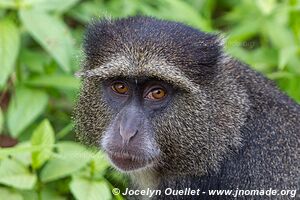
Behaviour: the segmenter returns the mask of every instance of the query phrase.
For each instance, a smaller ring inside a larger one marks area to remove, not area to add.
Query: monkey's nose
[[[127,129],[124,129],[121,125],[120,128],[120,134],[122,138],[123,142],[123,144],[127,144],[126,145],[130,142],[130,139],[134,137],[138,132],[138,130],[136,129],[130,129],[130,128],[126,130]]]
[[[137,110],[136,107],[131,107],[127,109],[126,109],[122,115],[121,116],[119,128],[119,134],[121,135],[123,142],[123,144],[128,144],[132,139],[139,131],[142,119],[142,113]]]

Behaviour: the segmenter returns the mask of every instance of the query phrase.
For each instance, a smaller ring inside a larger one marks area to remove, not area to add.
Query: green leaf
[[[0,151],[0,160],[8,157],[13,155],[14,158],[24,165],[28,165],[28,163],[31,163],[31,152],[34,151],[38,150],[41,148],[33,147],[27,141],[22,143],[21,143],[16,146],[9,148],[1,148]],[[19,156],[20,154],[20,158]],[[27,160],[24,160],[25,159]]]
[[[5,19],[7,20],[1,20],[0,23],[0,65],[1,69],[0,78],[0,87],[3,87],[7,80],[10,74],[14,71],[14,67],[17,57],[19,51],[20,43],[20,38],[19,31],[15,24],[11,20]]]
[[[279,64],[278,68],[281,70],[283,70],[286,65],[287,65],[291,58],[294,58],[292,57],[297,56],[297,47],[295,46],[287,46],[289,47],[285,47],[279,50]]]
[[[49,11],[64,12],[66,11],[79,2],[79,0],[49,0],[42,0],[40,1],[39,1],[35,4],[33,6],[40,10]]]
[[[41,1],[42,0],[0,0],[0,9],[1,7],[4,8],[19,9],[21,8],[32,7],[32,5],[37,3]]]
[[[249,63],[251,62],[250,59],[248,51],[241,47],[237,45],[230,45],[232,44],[228,45],[224,46],[228,49],[225,50],[228,52],[239,59],[245,61],[243,62]],[[229,42],[227,43],[229,44]]]
[[[85,1],[80,3],[80,6],[76,6],[69,11],[68,14],[69,15],[73,18],[79,21],[84,23],[88,23],[93,17],[97,17],[97,18],[101,17],[105,15],[105,11],[101,8],[97,7],[97,4],[99,3],[92,1]]]
[[[82,178],[76,177],[71,181],[70,188],[72,193],[75,197],[78,200],[99,200],[97,199],[106,200],[110,200],[112,197],[111,192],[109,187],[105,181],[94,181]]]
[[[98,151],[97,153],[93,155],[93,163],[94,161],[95,171],[97,172],[101,172],[103,173],[110,165],[107,159],[101,151]]]
[[[264,28],[267,30],[265,31],[268,35],[270,40],[274,46],[280,49],[281,48],[287,47],[289,46],[293,46],[295,42],[294,41],[293,35],[291,31],[287,27],[277,23],[276,22],[268,21],[266,24],[266,26]]]
[[[199,12],[193,7],[185,1],[179,0],[164,0],[162,1],[157,1],[155,2],[159,4],[156,9],[146,4],[141,4],[140,7],[144,14],[152,16],[159,16],[162,18],[188,23],[188,24],[201,29],[202,30],[207,31],[211,31],[212,29],[210,23],[209,25],[209,20],[207,20],[199,14]],[[176,13],[176,15],[173,14]]]
[[[34,51],[28,48],[24,49],[22,49],[20,55],[20,60],[22,61],[21,65],[29,69],[30,71],[38,73],[43,73],[44,71],[45,66],[51,59],[52,58],[48,56],[48,54],[42,51],[38,51],[36,50]]]
[[[62,142],[57,144],[58,153],[55,158],[50,159],[47,163],[43,169],[41,173],[41,178],[43,182],[46,182],[56,180],[63,177],[67,176],[79,170],[87,164],[92,158],[92,153],[86,150],[86,148],[81,145],[78,144],[73,142]]]
[[[9,105],[8,112],[8,116],[7,121],[9,130],[11,135],[16,137],[17,136],[31,123],[42,113],[47,104],[48,100],[47,94],[46,93],[39,90],[37,90],[21,87],[23,88],[17,88],[16,90],[16,94],[12,100]]]
[[[37,178],[35,174],[31,174],[27,168],[20,163],[14,160],[10,159],[5,159],[0,162],[0,183],[20,189],[32,189],[34,186],[36,182]]]
[[[276,1],[274,0],[256,0],[256,4],[259,9],[260,9],[263,14],[268,15],[273,11],[271,10],[274,10],[276,3]]]
[[[17,7],[17,5],[16,1],[8,0],[0,0],[0,8],[13,8]]]
[[[66,136],[67,135],[73,130],[74,126],[74,125],[72,122],[67,125],[61,130],[56,134],[56,138],[59,140]]]
[[[23,199],[22,195],[18,192],[12,189],[3,187],[0,187],[0,199],[18,200],[23,200]]]
[[[1,109],[0,107],[0,135],[3,129],[3,121],[4,123],[3,113]]]
[[[61,197],[63,196],[59,195],[59,193],[53,189],[49,188],[50,187],[47,187],[43,188],[43,189],[41,193],[42,198],[40,199],[45,200],[64,200],[68,199],[65,197]]]
[[[284,79],[284,78],[288,79],[292,79],[295,75],[292,73],[284,71],[275,71],[277,72],[273,72],[268,74],[267,75],[268,78],[273,80],[280,79]]]
[[[19,162],[22,163],[23,166],[30,166],[32,162],[31,153],[32,151],[33,153],[34,149],[30,143],[30,141],[27,141],[19,143],[17,145],[9,149],[13,149],[17,151],[15,152],[11,152],[10,156]],[[21,148],[22,150],[22,151],[20,150]]]
[[[237,26],[233,28],[232,29],[229,33],[229,37],[225,45],[229,46],[243,45],[244,47],[248,47],[249,49],[249,46],[245,46],[245,45],[249,45],[247,43],[241,44],[239,43],[245,41],[248,39],[249,39],[254,36],[258,32],[260,24],[260,21],[258,20],[252,20],[246,19],[248,20],[245,20]]]
[[[300,102],[300,95],[299,90],[300,80],[300,76],[294,76],[291,78],[290,76],[289,79],[282,79],[278,81],[280,88],[282,88],[287,94],[298,102]]]
[[[36,169],[43,165],[50,157],[52,153],[52,149],[54,145],[55,138],[54,133],[54,131],[49,121],[48,120],[44,120],[35,130],[31,138],[31,142],[32,146],[38,146],[42,147],[42,149],[38,151],[33,152],[32,155],[32,167]]]
[[[69,30],[62,20],[51,15],[43,12],[32,9],[26,10],[20,10],[19,14],[22,22],[25,27],[32,37],[47,51],[48,51],[57,62],[64,71],[70,71],[72,54],[74,48],[73,43],[73,39],[71,35]]]
[[[21,191],[20,191],[23,197],[23,200],[28,200],[26,199],[31,200],[37,200],[39,199],[38,194],[39,193],[34,190],[23,190]]]
[[[299,56],[295,56],[297,57],[294,57],[289,60],[289,64],[287,66],[288,69],[296,75],[300,76],[300,58]]]
[[[188,23],[205,31],[210,31],[212,30],[208,22],[208,20],[204,19],[198,12],[197,10],[190,5],[184,1],[180,0],[165,0],[166,3],[167,1],[167,5],[165,8],[165,14],[172,19],[175,19]],[[173,14],[176,12],[176,15]]]
[[[71,90],[78,90],[80,87],[80,80],[70,75],[43,75],[45,76],[40,76],[33,78],[28,81],[26,81],[26,84],[33,86],[42,87],[50,87],[66,90],[64,89]]]

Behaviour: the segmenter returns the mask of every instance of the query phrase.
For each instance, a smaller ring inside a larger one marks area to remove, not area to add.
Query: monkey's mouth
[[[132,155],[127,153],[109,152],[107,152],[108,155],[112,163],[118,168],[123,171],[131,171],[139,169],[145,167],[153,162],[153,160],[149,159],[144,159],[139,156]]]

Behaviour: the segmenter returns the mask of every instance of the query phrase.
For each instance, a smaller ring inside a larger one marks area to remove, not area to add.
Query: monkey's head
[[[87,28],[84,44],[85,59],[82,70],[79,74],[84,79],[75,114],[77,131],[80,139],[90,145],[101,147],[107,154],[114,166],[122,171],[152,170],[166,174],[204,174],[211,168],[216,168],[221,159],[239,145],[240,139],[239,130],[243,123],[245,116],[247,96],[242,87],[230,75],[230,65],[225,61],[219,41],[215,35],[206,34],[197,30],[179,23],[159,20],[147,17],[132,17],[113,21],[103,20],[93,23]]]

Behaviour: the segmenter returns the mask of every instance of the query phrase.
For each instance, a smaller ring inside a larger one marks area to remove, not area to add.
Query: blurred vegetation
[[[242,60],[278,83],[279,87],[295,100],[300,102],[300,0],[150,0],[0,0],[0,137],[0,199],[46,199],[76,199],[80,200],[101,199],[122,199],[122,196],[112,196],[110,190],[114,187],[125,187],[123,177],[111,170],[102,153],[89,149],[75,142],[71,117],[72,109],[80,83],[73,75],[79,68],[80,60],[82,56],[81,49],[82,36],[85,26],[91,19],[109,16],[114,18],[139,14],[180,21],[205,31],[220,33],[226,40],[226,51],[237,58]]]

